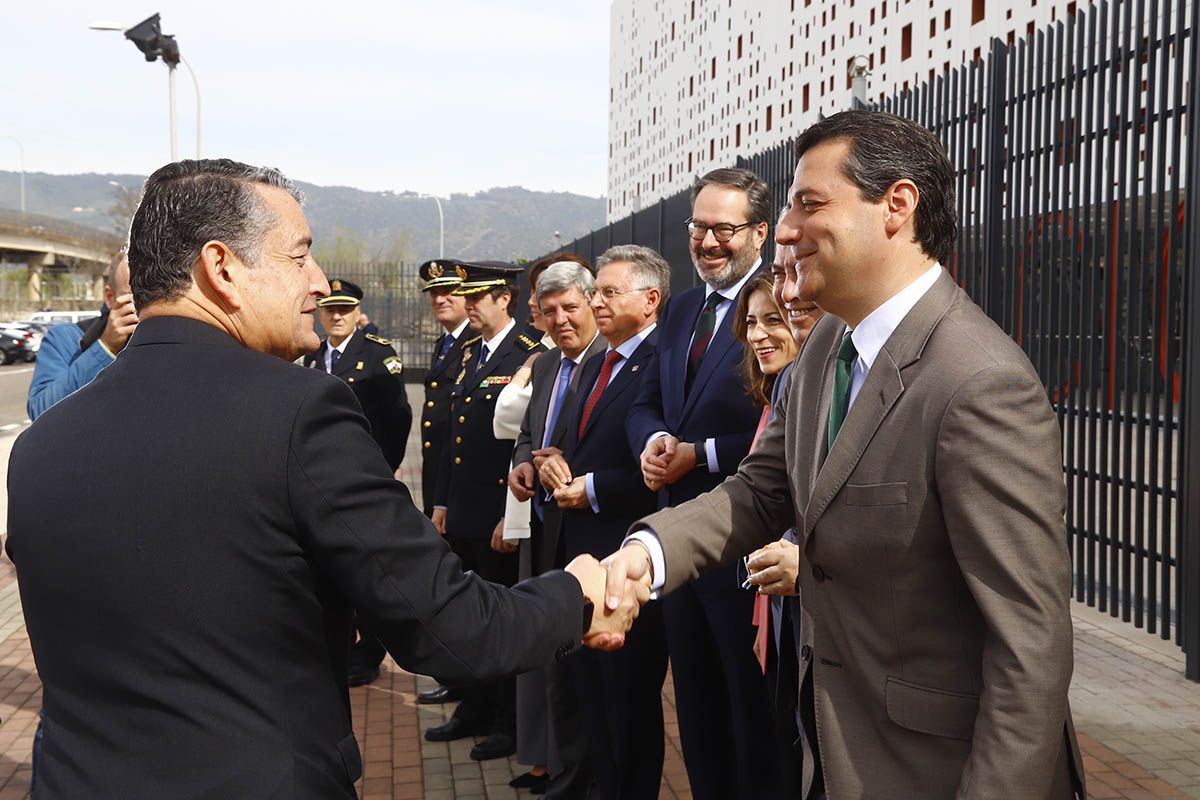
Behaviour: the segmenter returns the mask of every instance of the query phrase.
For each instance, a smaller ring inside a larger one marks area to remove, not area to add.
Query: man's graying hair
[[[717,168],[699,178],[693,186],[690,193],[691,205],[694,209],[696,199],[702,189],[710,185],[718,185],[744,192],[747,197],[747,221],[753,223],[770,223],[772,219],[772,206],[770,188],[760,177],[750,170],[739,168]]]
[[[926,255],[947,266],[952,255],[958,229],[953,169],[939,140],[921,125],[895,115],[878,111],[857,110],[838,113],[817,122],[800,135],[796,147],[797,161],[810,149],[826,141],[845,140],[849,145],[840,170],[858,189],[867,202],[878,202],[892,185],[902,179],[911,180],[918,188],[919,198],[914,217],[915,238]]]
[[[594,291],[595,281],[591,272],[579,263],[563,261],[555,263],[546,268],[537,281],[535,302],[540,304],[544,296],[577,288],[585,299],[590,297]]]
[[[244,263],[254,266],[260,258],[264,237],[277,220],[258,194],[257,184],[283,189],[299,202],[303,200],[296,186],[277,169],[252,166],[228,159],[181,160],[161,167],[146,180],[138,208],[132,220],[129,245],[130,279],[136,307],[142,308],[149,303],[177,298],[187,291],[193,281],[193,269],[205,243],[213,240],[224,242]]]
[[[671,270],[669,265],[659,253],[650,248],[637,245],[619,245],[608,248],[596,261],[598,271],[609,263],[622,262],[631,264],[631,289],[645,289],[654,288],[659,290],[661,298],[659,304],[660,309],[670,296],[670,288]]]

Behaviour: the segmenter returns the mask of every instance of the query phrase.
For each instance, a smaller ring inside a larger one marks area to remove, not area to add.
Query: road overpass
[[[0,265],[24,265],[26,271],[23,290],[13,285],[0,300],[6,311],[21,307],[41,307],[66,303],[66,307],[73,307],[76,300],[87,300],[89,306],[103,287],[102,278],[111,257],[122,244],[117,237],[107,232],[42,215],[0,208]],[[52,297],[43,292],[43,277],[46,272],[86,274],[93,277],[85,297]]]

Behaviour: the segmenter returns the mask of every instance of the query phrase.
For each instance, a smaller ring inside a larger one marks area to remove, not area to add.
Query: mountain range
[[[471,194],[453,194],[440,200],[444,214],[445,256],[467,259],[514,260],[537,257],[557,247],[556,231],[564,243],[605,224],[605,199],[563,192],[540,192],[517,187],[499,187]],[[298,182],[315,240],[314,251],[319,260],[350,262],[377,260],[422,261],[439,256],[439,216],[435,200],[412,192],[375,192],[346,187],[330,187]],[[125,174],[88,174],[59,175],[32,172],[25,175],[26,210],[123,235],[145,176]],[[19,173],[0,171],[0,207],[20,208]]]

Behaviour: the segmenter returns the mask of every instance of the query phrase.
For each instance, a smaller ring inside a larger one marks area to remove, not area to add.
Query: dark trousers
[[[681,743],[689,779],[695,800],[759,800],[783,797],[777,761],[777,748],[767,687],[753,649],[756,630],[752,623],[754,594],[741,590],[733,566],[716,569],[674,591],[662,601],[674,682]]]
[[[667,667],[666,635],[661,603],[654,601],[642,608],[621,649],[611,652],[584,650],[572,656],[568,662],[587,725],[596,780],[595,800],[655,800],[659,795],[664,755],[664,738],[661,693]]]
[[[515,677],[463,687],[463,698],[454,713],[455,717],[471,723],[490,724],[492,733],[502,733],[515,738]],[[507,586],[515,585],[518,575],[518,561],[516,553],[498,553],[490,548],[490,530],[486,537],[446,534],[448,543],[461,560],[464,571],[470,570],[487,580]]]

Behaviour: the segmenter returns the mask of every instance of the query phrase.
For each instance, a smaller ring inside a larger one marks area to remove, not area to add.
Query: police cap
[[[454,259],[435,259],[423,263],[419,269],[419,275],[423,282],[422,291],[427,291],[438,288],[454,289],[462,282],[456,269],[461,262]]]
[[[330,281],[330,295],[317,301],[317,305],[321,307],[336,305],[357,305],[361,303],[364,295],[363,291],[358,285],[343,279],[335,278]]]
[[[518,284],[518,276],[522,274],[524,268],[506,262],[494,261],[481,261],[479,262],[463,262],[458,265],[458,273],[463,282],[452,293],[456,295],[472,295],[498,288],[506,288],[516,294]]]

